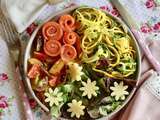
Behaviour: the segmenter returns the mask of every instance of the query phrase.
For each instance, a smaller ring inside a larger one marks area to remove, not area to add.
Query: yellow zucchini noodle
[[[82,8],[76,9],[73,13],[73,15],[80,24],[80,28],[76,31],[82,36],[81,47],[83,52],[81,56],[83,61],[83,62],[92,64],[93,68],[92,69],[97,72],[101,73],[108,77],[120,79],[121,78],[125,78],[131,75],[136,71],[135,52],[135,51],[131,45],[131,38],[127,33],[127,29],[123,26],[110,17],[106,15],[106,13],[102,11],[95,8],[84,7],[80,7]],[[102,70],[103,69],[96,68],[97,61],[103,57],[108,58],[109,64],[106,68]]]

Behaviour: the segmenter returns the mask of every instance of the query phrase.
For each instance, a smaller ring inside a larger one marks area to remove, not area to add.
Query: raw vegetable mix
[[[32,53],[31,57],[28,61],[28,76],[30,79],[32,87],[36,95],[41,101],[45,105],[49,108],[52,116],[56,118],[60,117],[64,118],[86,120],[100,118],[108,115],[121,106],[130,93],[136,82],[135,80],[137,67],[136,57],[136,53],[131,43],[132,39],[125,28],[125,27],[120,24],[105,14],[104,12],[94,8],[85,7],[81,7],[69,14],[61,15],[57,21],[52,20],[44,24],[35,38],[32,48]]]

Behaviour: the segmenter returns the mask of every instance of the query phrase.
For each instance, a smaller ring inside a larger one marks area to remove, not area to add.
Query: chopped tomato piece
[[[45,61],[47,59],[47,55],[45,53],[39,52],[34,51],[34,57],[42,61]]]
[[[36,64],[34,64],[30,69],[28,73],[28,77],[31,78],[36,78],[36,76],[40,74],[40,65]]]
[[[77,55],[76,49],[71,45],[67,44],[66,44],[62,46],[61,51],[61,59],[66,62],[67,62],[71,61],[75,59]]]
[[[63,35],[63,31],[61,27],[58,23],[51,21],[53,22],[49,22],[45,23],[42,29],[42,33],[45,39],[48,40],[60,40],[61,39]]]
[[[71,44],[71,45],[75,44],[77,38],[77,34],[74,32],[65,32],[64,35],[63,42],[66,44]]]
[[[56,75],[54,74],[59,74],[63,67],[64,67],[64,63],[62,59],[59,59],[51,68],[49,71],[49,73],[53,74]]]
[[[63,30],[67,32],[74,31],[76,27],[75,22],[75,20],[71,15],[67,14],[62,16],[61,16],[59,20],[59,23]]]
[[[50,41],[45,42],[44,47],[44,52],[48,55],[54,57],[59,55],[60,53],[61,47],[61,43],[58,41],[52,40],[48,40]]]
[[[53,87],[57,85],[58,76],[52,76],[53,77],[49,80],[49,84],[52,88]]]

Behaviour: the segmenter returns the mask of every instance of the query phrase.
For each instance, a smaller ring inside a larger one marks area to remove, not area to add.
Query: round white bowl
[[[35,30],[30,39],[26,48],[26,50],[24,60],[24,69],[25,79],[30,92],[34,98],[43,109],[47,112],[49,112],[49,109],[43,104],[42,103],[36,96],[31,86],[30,80],[27,76],[28,64],[28,60],[31,56],[31,54],[32,44],[34,40],[37,33],[43,25],[45,22],[55,19],[57,19],[57,17],[67,13],[69,13],[79,7],[80,6],[74,6],[70,8],[68,8],[60,12],[58,12],[52,15],[49,19],[45,21]],[[111,15],[110,14],[106,12],[106,14],[116,21],[124,26],[128,30],[128,34],[132,37],[133,41],[131,43],[136,51],[137,59],[137,69],[136,78],[137,82],[135,86],[128,97],[127,98],[124,102],[122,106],[118,108],[107,116],[99,119],[97,120],[106,120],[107,118],[110,119],[114,117],[129,101],[132,97],[136,90],[136,86],[137,86],[139,81],[141,68],[140,51],[139,47],[134,36],[127,25],[120,19]],[[63,119],[65,118],[61,118],[59,119]]]

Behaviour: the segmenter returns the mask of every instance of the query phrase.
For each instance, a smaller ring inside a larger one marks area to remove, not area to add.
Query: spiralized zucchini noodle
[[[82,36],[81,40],[81,47],[83,52],[81,56],[83,61],[83,62],[92,64],[93,70],[97,72],[101,73],[108,77],[117,78],[119,79],[129,77],[129,76],[134,74],[136,70],[136,53],[131,44],[132,39],[128,34],[126,28],[117,22],[109,16],[107,16],[105,12],[102,11],[95,8],[83,7],[76,9],[73,13],[73,15],[77,21],[78,22],[80,23],[80,28],[76,31]],[[96,68],[97,64],[97,61],[101,59],[102,58],[107,58],[109,65],[105,67],[105,70],[99,69],[101,68]]]

